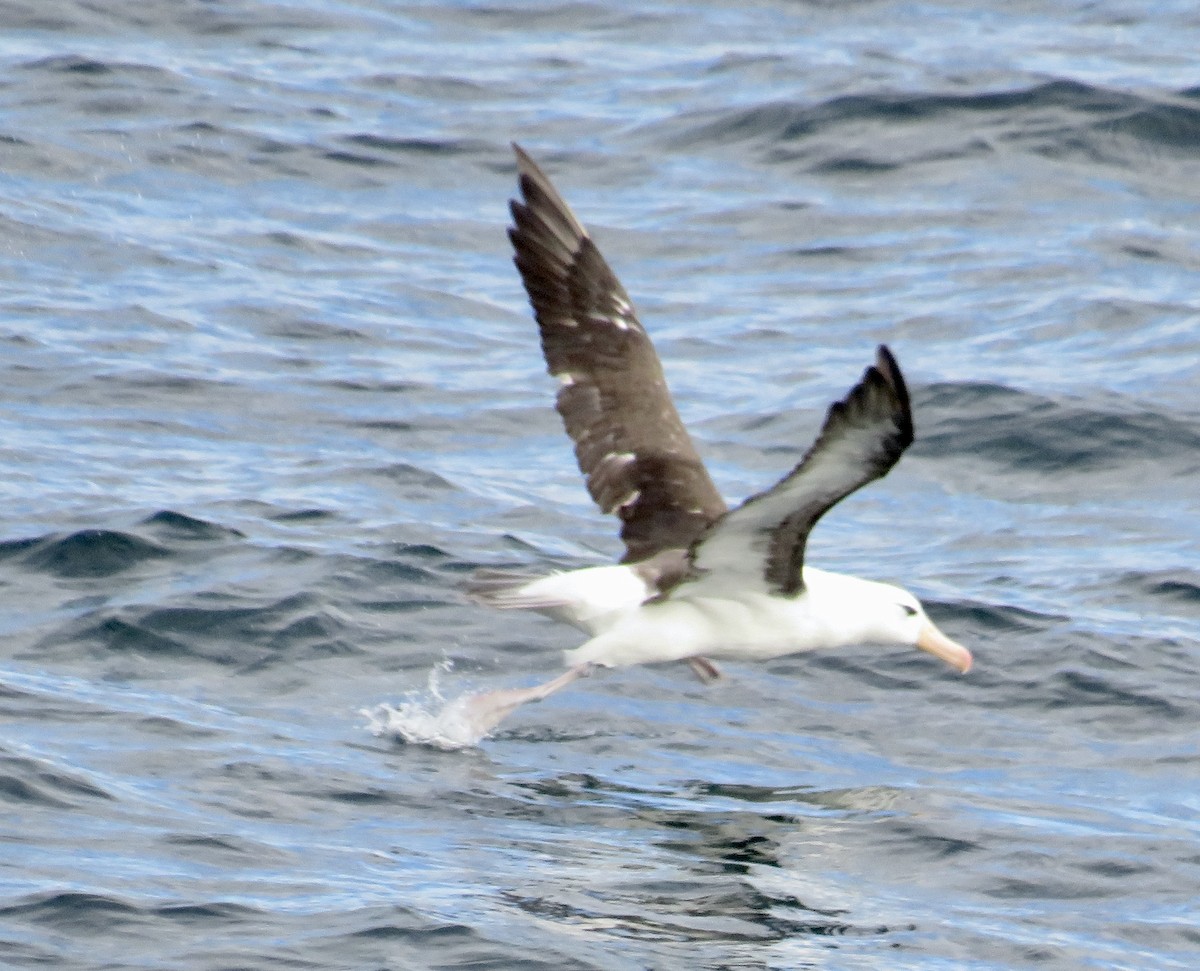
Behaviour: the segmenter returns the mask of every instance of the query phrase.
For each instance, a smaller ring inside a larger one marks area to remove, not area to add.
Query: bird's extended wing
[[[619,515],[626,562],[640,561],[664,549],[687,548],[727,507],[708,474],[674,406],[656,352],[625,291],[587,233],[546,176],[521,148],[515,145],[522,200],[510,202],[514,224],[509,231],[515,259],[537,320],[548,371],[560,381],[556,406],[575,445],[575,454],[591,495],[604,512]]]
[[[713,524],[690,550],[691,567],[684,582],[705,582],[705,578],[744,587],[763,583],[768,591],[792,596],[804,590],[802,570],[807,537],[818,519],[836,503],[863,486],[887,474],[913,439],[913,424],[906,385],[898,365],[887,347],[879,346],[875,362],[843,400],[831,404],[820,435],[798,465],[772,488],[751,498]]]

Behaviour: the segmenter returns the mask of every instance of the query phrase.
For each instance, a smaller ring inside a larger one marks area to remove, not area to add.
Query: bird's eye
[[[917,614],[917,609],[910,605],[906,604],[900,604],[901,609],[902,609],[907,617],[911,617]]]

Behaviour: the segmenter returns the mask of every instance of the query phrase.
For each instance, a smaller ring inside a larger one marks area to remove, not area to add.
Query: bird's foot
[[[505,718],[523,704],[541,701],[580,678],[589,676],[599,665],[592,662],[586,662],[575,666],[550,681],[524,689],[500,689],[470,696],[459,701],[458,715],[467,722],[480,739],[490,732]]]

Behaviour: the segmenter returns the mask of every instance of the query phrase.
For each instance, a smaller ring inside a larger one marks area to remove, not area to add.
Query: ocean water
[[[472,3],[341,0],[87,2],[11,0],[0,9],[0,892],[0,967],[70,969],[955,969],[1196,968],[1200,871],[1200,488],[1200,14],[1193,3],[1045,2]],[[913,388],[918,441],[892,475],[839,506],[812,535],[810,563],[906,584],[977,661],[965,678],[916,653],[870,647],[740,666],[709,688],[675,666],[598,675],[516,715],[480,744],[449,752],[372,733],[369,712],[384,704],[431,717],[466,692],[531,684],[554,673],[579,634],[537,616],[490,613],[461,597],[459,582],[478,565],[540,570],[608,562],[619,552],[614,527],[590,506],[561,427],[504,231],[515,182],[512,139],[538,158],[594,233],[656,338],[679,408],[731,502],[768,486],[803,454],[825,411],[887,341]]]

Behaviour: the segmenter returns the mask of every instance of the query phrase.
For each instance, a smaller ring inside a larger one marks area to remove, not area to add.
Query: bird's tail
[[[637,608],[649,594],[646,582],[627,566],[605,566],[557,572],[541,576],[488,568],[477,570],[464,586],[465,593],[477,602],[501,609],[531,609],[593,634],[608,627],[621,615]]]
[[[501,609],[517,609],[550,610],[566,605],[563,594],[554,587],[553,579],[561,574],[539,575],[489,568],[480,568],[464,583],[463,589],[467,596],[479,603]]]

